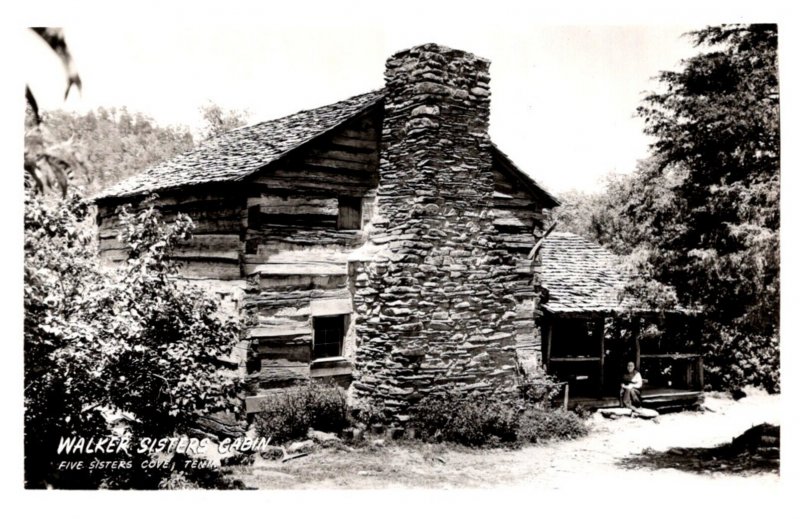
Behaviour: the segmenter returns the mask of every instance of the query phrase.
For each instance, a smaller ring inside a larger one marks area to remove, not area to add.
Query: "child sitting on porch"
[[[634,362],[627,362],[627,370],[622,379],[620,394],[620,406],[631,409],[641,407],[641,390],[643,382],[641,374],[636,370]]]

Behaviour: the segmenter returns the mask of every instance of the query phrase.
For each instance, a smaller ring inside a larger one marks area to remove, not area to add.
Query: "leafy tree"
[[[34,94],[27,84],[25,91],[26,105],[26,124],[24,164],[26,186],[40,193],[56,190],[65,196],[70,174],[82,165],[80,157],[71,153],[71,148],[49,140],[42,134],[39,108]],[[70,52],[62,29],[53,27],[35,27],[30,29],[42,39],[61,61],[66,75],[67,85],[65,92],[65,100],[74,85],[80,91],[82,83]]]
[[[214,102],[209,102],[199,108],[205,125],[201,131],[201,140],[206,140],[230,130],[246,125],[250,116],[249,112],[237,110],[224,110]]]
[[[109,108],[101,107],[82,115],[61,111],[46,112],[42,114],[40,130],[48,142],[60,143],[74,155],[80,158],[81,168],[73,168],[70,180],[73,185],[82,186],[87,193],[93,193],[190,149],[194,144],[191,132],[185,127],[161,127],[148,116],[137,112],[131,113],[125,108]]]
[[[235,409],[239,382],[235,373],[224,369],[238,332],[237,321],[219,314],[217,301],[204,295],[200,290],[175,278],[175,269],[166,255],[178,241],[187,237],[192,223],[184,216],[171,225],[163,225],[152,207],[138,213],[123,215],[124,229],[120,237],[131,249],[126,265],[116,270],[99,265],[92,242],[94,235],[86,203],[74,194],[50,205],[43,197],[29,196],[25,206],[25,469],[26,486],[155,488],[169,476],[165,471],[142,470],[138,462],[128,471],[70,471],[65,473],[58,470],[56,453],[59,437],[111,435],[108,414],[122,414],[130,418],[128,429],[134,438],[175,436],[189,432],[199,415]]]
[[[652,155],[629,176],[608,179],[605,192],[595,197],[569,193],[561,218],[566,227],[595,240],[626,256],[638,271],[635,290],[656,282],[674,287],[680,303],[700,309],[705,321],[702,340],[706,347],[707,380],[715,386],[733,388],[753,383],[779,391],[779,206],[780,190],[779,105],[777,59],[777,28],[773,25],[722,25],[690,33],[700,53],[684,61],[682,70],[660,73],[661,92],[648,94],[637,111],[646,123],[646,132],[655,138]]]
[[[665,168],[657,156],[641,160],[632,174],[610,174],[606,176],[603,190],[598,193],[586,193],[573,190],[559,195],[562,204],[554,210],[552,217],[557,220],[559,230],[573,232],[603,245],[620,256],[632,255],[637,249],[650,247],[655,241],[654,236],[662,235],[664,230],[675,223],[676,212],[682,209],[682,201],[674,189],[685,180],[685,172],[680,166]]]
[[[709,348],[710,373],[714,382],[730,387],[754,382],[776,391],[779,387],[778,339],[779,297],[779,214],[780,156],[777,27],[773,25],[725,25],[692,32],[695,44],[705,51],[683,62],[683,71],[662,73],[659,78],[666,91],[647,96],[639,110],[646,123],[647,133],[657,138],[654,147],[661,170],[677,167],[685,173],[671,190],[675,195],[667,224],[651,229],[655,254],[651,258],[656,277],[674,286],[684,303],[702,306],[708,322],[704,339]],[[637,211],[637,222],[646,224],[645,205]]]

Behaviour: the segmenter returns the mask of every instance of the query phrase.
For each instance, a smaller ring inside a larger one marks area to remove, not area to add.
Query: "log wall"
[[[252,178],[247,184],[243,262],[242,267],[248,283],[244,307],[246,318],[251,330],[251,353],[247,376],[249,396],[247,406],[250,411],[258,409],[259,396],[266,392],[312,378],[341,377],[351,374],[354,342],[351,295],[347,284],[347,256],[365,242],[365,228],[370,221],[378,180],[378,153],[381,110],[372,110],[298,150]],[[313,340],[313,316],[347,314],[347,329],[342,359],[312,362]],[[354,198],[361,200],[361,230],[340,229],[340,201],[345,199],[351,203]]]
[[[238,190],[231,188],[225,188],[188,190],[160,196],[153,203],[167,223],[173,221],[179,212],[188,215],[195,224],[191,239],[177,247],[172,257],[180,263],[180,275],[186,279],[227,281],[240,279],[240,255],[243,251],[241,214],[244,201]],[[127,256],[124,246],[119,240],[121,202],[100,201],[97,217],[100,257],[113,263],[124,261]],[[122,201],[136,208],[141,202],[141,198]]]
[[[169,222],[179,211],[190,216],[196,224],[193,240],[174,251],[184,277],[225,295],[241,314],[247,331],[238,351],[247,385],[246,409],[256,412],[265,393],[315,378],[348,379],[357,376],[356,392],[389,401],[400,414],[406,409],[409,394],[432,384],[434,380],[475,391],[514,391],[517,350],[535,349],[539,342],[534,320],[538,294],[530,275],[535,267],[525,258],[542,232],[542,205],[502,162],[494,161],[485,128],[488,121],[488,77],[480,74],[466,100],[484,108],[476,118],[455,105],[440,108],[451,120],[438,145],[421,134],[414,150],[403,145],[381,152],[383,136],[419,130],[432,113],[417,110],[412,122],[384,121],[384,106],[375,107],[240,182],[161,195],[156,204]],[[347,315],[342,358],[313,361],[313,316]],[[101,257],[116,263],[126,256],[119,239],[119,207],[108,200],[97,206]],[[361,199],[361,229],[341,229],[340,202],[352,205],[353,199]],[[371,246],[394,251],[378,259],[359,255]],[[426,360],[425,351],[439,350]]]
[[[494,191],[492,201],[492,216],[496,242],[513,260],[515,271],[508,279],[515,302],[514,314],[515,344],[518,351],[518,359],[526,372],[531,372],[541,366],[541,337],[537,319],[541,316],[538,307],[539,295],[538,264],[527,258],[528,254],[543,234],[544,211],[542,202],[525,189],[515,175],[502,164],[495,160],[492,170],[494,182]]]

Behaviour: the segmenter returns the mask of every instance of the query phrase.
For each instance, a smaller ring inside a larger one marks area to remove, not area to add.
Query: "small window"
[[[262,222],[261,207],[257,205],[248,207],[248,228],[258,228]]]
[[[339,206],[337,227],[341,230],[357,230],[361,228],[361,198],[353,197],[339,197]]]
[[[314,334],[313,355],[313,359],[341,356],[345,329],[345,315],[333,315],[335,316],[313,317]]]

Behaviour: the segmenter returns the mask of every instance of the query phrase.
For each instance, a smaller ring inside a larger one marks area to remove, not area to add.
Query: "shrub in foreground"
[[[420,401],[415,407],[411,425],[418,433],[421,439],[431,441],[448,441],[470,446],[479,446],[516,441],[516,433],[520,409],[516,406],[493,398],[466,394],[450,393],[441,395],[432,395]]]
[[[115,433],[107,417],[108,412],[133,417],[126,422],[133,446],[142,437],[161,438],[190,434],[199,416],[236,411],[239,381],[227,368],[226,360],[237,342],[239,328],[236,316],[223,315],[217,298],[176,278],[178,266],[169,259],[173,249],[190,236],[191,219],[179,214],[172,223],[165,223],[151,201],[143,201],[138,211],[120,211],[118,241],[126,247],[126,260],[113,267],[99,261],[94,227],[88,202],[76,193],[54,201],[26,192],[24,211],[24,455],[25,488],[157,488],[169,475],[163,471],[142,468],[140,462],[150,460],[150,454],[131,451],[131,470],[59,470],[59,464],[67,459],[56,450],[62,437],[104,437]],[[116,461],[112,453],[84,452],[70,455],[69,462]]]
[[[563,410],[534,407],[521,400],[505,401],[490,397],[453,393],[426,397],[415,406],[414,415],[410,424],[424,441],[446,441],[471,446],[486,446],[577,438],[588,433],[587,425],[575,413]]]
[[[555,440],[572,439],[584,436],[589,432],[585,423],[576,413],[559,409],[552,409],[548,410],[533,408],[525,411],[519,418],[517,435],[520,441],[534,443],[549,440]]]
[[[262,404],[262,409],[255,417],[255,426],[259,435],[272,438],[272,443],[278,444],[306,437],[309,428],[327,432],[340,433],[349,425],[348,409],[344,390],[337,386],[312,382],[306,385],[293,387],[268,395]]]

